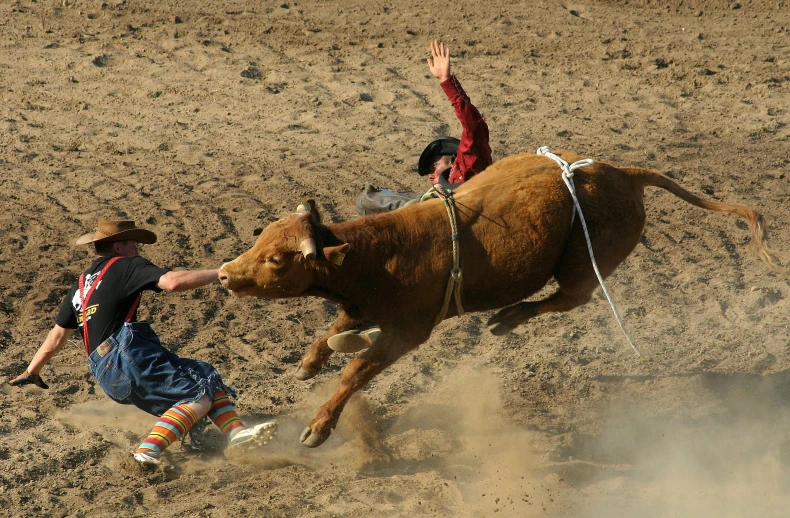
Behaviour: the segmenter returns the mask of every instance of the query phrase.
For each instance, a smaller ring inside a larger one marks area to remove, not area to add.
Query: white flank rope
[[[589,253],[593,268],[604,293],[611,307],[616,319],[628,342],[638,356],[642,356],[639,350],[633,342],[630,336],[607,288],[601,275],[594,257],[591,242],[584,217],[577,197],[573,178],[575,169],[592,165],[594,161],[590,159],[580,160],[571,164],[552,152],[550,146],[542,146],[537,150],[536,154],[548,157],[558,163],[562,170],[562,177],[572,196],[575,207],[574,214],[578,212],[586,240]]]

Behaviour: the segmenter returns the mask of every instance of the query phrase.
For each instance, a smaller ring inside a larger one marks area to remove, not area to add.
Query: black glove
[[[39,387],[44,389],[48,389],[50,387],[43,380],[39,374],[28,373],[26,370],[22,374],[15,378],[9,381],[9,384],[13,386],[19,386],[29,384],[34,384]]]

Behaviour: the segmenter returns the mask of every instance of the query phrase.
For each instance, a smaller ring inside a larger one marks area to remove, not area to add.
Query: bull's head
[[[266,298],[282,298],[298,296],[302,294],[313,285],[316,272],[329,266],[342,264],[342,259],[350,248],[348,244],[327,247],[317,250],[317,235],[316,230],[320,225],[320,216],[313,200],[309,199],[299,205],[295,213],[271,224],[263,230],[252,248],[234,260],[223,265],[219,271],[219,280],[231,293],[241,296],[252,296]]]

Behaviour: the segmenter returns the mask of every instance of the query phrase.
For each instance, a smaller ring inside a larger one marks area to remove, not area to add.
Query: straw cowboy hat
[[[122,221],[98,221],[96,232],[85,234],[77,239],[75,245],[82,245],[102,241],[112,242],[117,241],[133,240],[143,244],[154,244],[157,240],[157,236],[151,231],[136,227],[134,221],[128,220]]]

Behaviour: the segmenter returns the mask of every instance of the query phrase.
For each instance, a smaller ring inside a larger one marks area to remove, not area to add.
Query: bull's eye
[[[270,262],[273,266],[278,267],[282,265],[282,260],[281,256],[277,255],[275,255],[268,258],[268,262]]]

